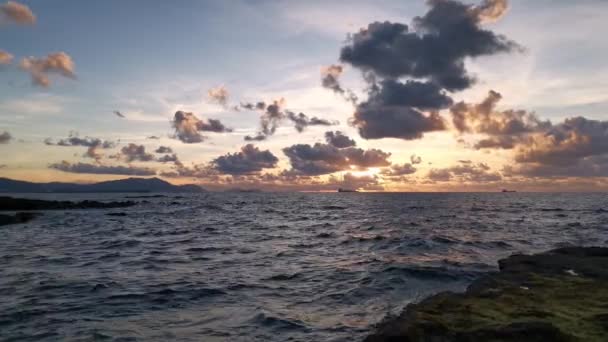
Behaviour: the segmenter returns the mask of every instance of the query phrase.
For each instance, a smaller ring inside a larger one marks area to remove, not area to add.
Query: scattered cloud
[[[526,138],[530,133],[547,131],[552,126],[550,121],[541,121],[535,114],[522,110],[508,110],[500,111],[496,110],[496,106],[502,98],[501,94],[494,91],[490,91],[487,97],[480,104],[468,104],[464,102],[459,102],[450,108],[453,125],[459,133],[472,133],[483,134],[488,137],[481,140],[474,145],[476,149],[496,148],[509,149],[514,148],[516,144]]]
[[[229,97],[229,93],[227,89],[222,85],[210,89],[209,91],[208,89],[208,97],[211,102],[219,104],[225,107],[227,106]]]
[[[6,131],[4,131],[4,132],[0,134],[0,144],[8,144],[12,139],[12,137],[10,133]]]
[[[356,142],[350,138],[340,131],[329,131],[325,133],[325,138],[327,143],[337,148],[344,148],[356,146]]]
[[[11,64],[14,57],[13,55],[3,50],[0,50],[0,65],[6,65]]]
[[[349,89],[344,89],[341,85],[339,79],[344,70],[343,66],[339,65],[330,65],[321,69],[321,79],[323,87],[329,89],[342,96],[348,101],[355,105],[357,104],[358,98],[354,92]]]
[[[318,175],[329,174],[340,171],[344,171],[353,169],[365,169],[371,167],[383,167],[391,164],[388,160],[390,154],[377,149],[364,150],[359,148],[351,147],[339,148],[333,145],[317,143],[313,145],[303,144],[297,144],[283,149],[284,154],[289,158],[292,169],[289,171],[295,174],[310,175]]]
[[[312,117],[310,118],[303,113],[296,114],[296,113],[290,111],[286,111],[287,117],[289,120],[293,122],[295,127],[298,132],[303,132],[307,126],[330,126],[340,124],[337,122],[319,118],[317,117]]]
[[[155,175],[156,171],[152,169],[132,166],[113,166],[82,163],[71,163],[65,160],[61,162],[49,165],[49,168],[71,173],[94,174],[122,175],[139,176],[146,176]]]
[[[331,175],[327,183],[334,188],[340,188],[354,190],[365,190],[376,191],[383,190],[383,186],[381,185],[378,177],[374,176],[367,175],[363,176],[356,176],[351,173],[345,173],[342,177],[342,181],[338,177]]]
[[[178,157],[175,153],[171,154],[167,154],[158,158],[157,161],[163,163],[173,163],[177,165],[180,165],[181,163]]]
[[[70,137],[58,140],[55,144],[51,138],[48,138],[44,141],[46,145],[67,146],[82,146],[87,147],[98,146],[104,149],[114,148],[116,145],[116,143],[108,140],[104,140],[97,138],[87,137],[81,138],[77,132],[70,132],[69,136]]]
[[[14,1],[8,1],[0,6],[0,23],[5,22],[10,22],[21,25],[30,25],[35,24],[36,20],[36,16],[32,12],[28,6]]]
[[[146,149],[144,145],[138,145],[133,143],[129,143],[129,144],[121,148],[120,155],[128,162],[132,162],[136,161],[145,162],[154,161],[155,159],[154,155],[146,152]]]
[[[432,169],[427,173],[427,179],[433,182],[442,182],[455,181],[473,183],[483,183],[500,181],[503,178],[501,174],[497,172],[492,172],[490,167],[484,163],[472,164],[474,163],[464,164],[459,164],[448,168]]]
[[[155,151],[155,153],[163,154],[172,153],[173,153],[172,147],[164,146],[160,145]]]
[[[258,132],[253,136],[248,135],[244,137],[244,141],[261,141],[265,140],[276,132],[276,130],[285,119],[289,120],[294,124],[294,128],[299,132],[303,132],[308,126],[330,126],[339,124],[339,122],[325,119],[314,116],[310,117],[301,112],[296,114],[295,112],[288,110],[284,108],[286,103],[285,98],[273,101],[270,105],[262,101],[254,103],[241,103],[241,108],[248,110],[254,110],[263,111],[260,117],[260,127]]]
[[[200,132],[214,132],[218,133],[227,132],[232,132],[232,129],[227,127],[219,120],[213,119],[209,119],[205,121],[198,118],[193,113],[181,111],[177,111],[174,116],[172,123],[172,125],[175,130],[175,137],[185,143],[195,143],[202,142],[205,138]]]
[[[261,101],[256,103],[253,108],[264,111],[260,118],[260,129],[256,136],[245,136],[245,141],[258,141],[265,140],[269,136],[274,134],[280,123],[286,116],[282,108],[285,104],[285,100],[282,98],[268,105]],[[250,104],[246,104],[245,107],[251,107]]]
[[[240,152],[226,154],[217,158],[212,161],[212,164],[217,171],[226,174],[236,175],[256,173],[264,169],[276,167],[279,159],[267,150],[262,151],[250,143],[241,148]]]
[[[422,163],[422,159],[421,157],[414,154],[410,156],[410,160],[413,165]]]
[[[50,138],[46,138],[44,141],[45,144],[51,146],[61,146],[65,147],[72,146],[78,146],[87,147],[87,151],[82,155],[85,157],[94,159],[98,161],[103,157],[103,154],[98,150],[103,149],[110,149],[116,147],[116,143],[111,141],[88,137],[80,138],[77,132],[71,132],[68,138],[60,139],[56,143]]]
[[[403,164],[396,164],[392,165],[388,168],[383,169],[381,172],[382,175],[387,176],[401,176],[413,174],[417,172],[417,169],[410,163],[405,163]]]
[[[515,160],[518,164],[511,168],[515,173],[535,177],[546,176],[550,177],[557,176],[575,177],[608,176],[608,121],[593,120],[582,117],[575,117],[564,120],[561,124],[553,125],[548,131],[531,135],[527,141],[518,145],[515,150]]]
[[[55,52],[57,53],[52,53],[45,57],[41,58],[28,57],[21,59],[20,68],[30,73],[34,84],[44,87],[48,87],[51,83],[49,78],[49,74],[58,74],[65,77],[73,79],[76,79],[75,70],[75,66],[70,56],[64,52]]]

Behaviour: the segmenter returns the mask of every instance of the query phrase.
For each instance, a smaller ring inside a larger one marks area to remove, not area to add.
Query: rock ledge
[[[474,281],[464,293],[445,292],[434,295],[416,304],[408,305],[400,316],[388,319],[377,327],[374,333],[366,338],[365,342],[447,342],[506,341],[515,342],[568,341],[603,342],[608,341],[608,248],[592,247],[567,247],[535,255],[515,255],[499,261],[500,271],[488,274]]]

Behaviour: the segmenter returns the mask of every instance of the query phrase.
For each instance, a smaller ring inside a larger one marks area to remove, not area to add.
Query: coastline
[[[414,342],[431,341],[435,342],[468,341],[540,341],[608,341],[608,248],[596,247],[565,247],[534,255],[514,255],[499,261],[499,271],[490,273],[474,281],[464,293],[444,292],[430,296],[418,303],[408,305],[398,317],[388,318],[377,326],[373,333],[366,338],[364,342],[380,342],[399,341]]]

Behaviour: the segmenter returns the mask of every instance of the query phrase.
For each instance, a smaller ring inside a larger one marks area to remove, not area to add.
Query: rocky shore
[[[10,215],[0,214],[0,226],[5,225],[23,223],[25,223],[31,220],[40,215],[39,213],[23,212],[19,212],[12,215]]]
[[[40,213],[30,211],[51,210],[93,209],[123,208],[135,205],[138,202],[130,201],[100,202],[87,200],[78,202],[66,201],[53,201],[8,197],[2,196],[0,199],[0,212],[5,211],[13,212],[20,211],[14,214],[0,214],[0,226],[4,225],[25,223],[41,215]]]
[[[103,202],[87,200],[78,202],[66,201],[53,201],[33,199],[17,198],[1,196],[0,199],[0,211],[10,211],[33,210],[59,210],[82,209],[94,209],[117,208],[129,207],[138,203],[134,201],[125,201]]]
[[[473,282],[464,293],[443,292],[415,304],[408,305],[399,317],[388,318],[376,328],[375,332],[366,338],[365,342],[444,342],[511,341],[515,342],[568,341],[603,342],[608,341],[608,248],[592,247],[568,247],[534,255],[515,255],[499,261],[499,272],[491,273]]]

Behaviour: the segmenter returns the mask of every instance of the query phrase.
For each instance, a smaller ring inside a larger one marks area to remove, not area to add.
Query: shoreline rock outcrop
[[[499,261],[499,271],[483,276],[472,283],[464,293],[443,292],[429,297],[418,303],[408,305],[398,317],[389,318],[377,326],[376,330],[366,338],[365,342],[469,342],[485,341],[500,342],[572,341],[599,342],[608,341],[608,248],[594,247],[566,247],[535,255],[515,255]]]
[[[87,200],[77,202],[67,201],[57,201],[8,197],[4,196],[0,196],[0,211],[11,211],[34,210],[60,210],[83,209],[95,209],[118,208],[122,208],[132,206],[138,203],[134,201],[123,201],[103,202]]]
[[[24,223],[28,222],[37,217],[40,216],[40,213],[30,212],[18,212],[13,215],[10,215],[0,214],[0,226],[14,224]]]

